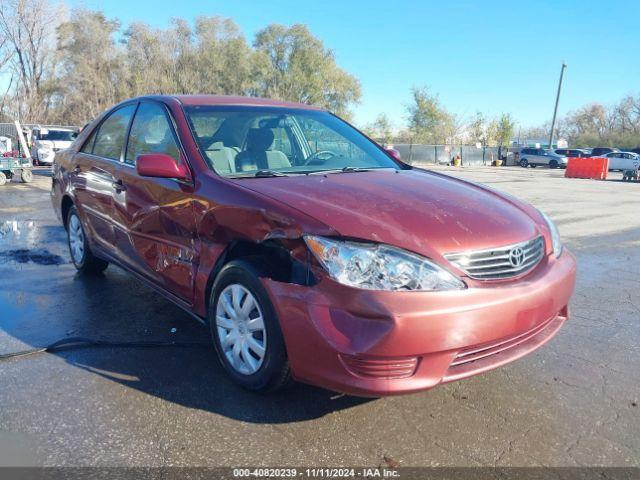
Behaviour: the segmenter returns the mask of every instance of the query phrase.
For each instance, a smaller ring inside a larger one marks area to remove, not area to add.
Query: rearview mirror
[[[394,148],[390,147],[386,147],[385,150],[390,156],[399,161],[401,161],[401,156],[399,151]]]
[[[136,161],[136,170],[139,175],[148,177],[169,178],[183,180],[190,180],[189,172],[184,164],[178,164],[174,158],[164,153],[149,153],[137,156]]]

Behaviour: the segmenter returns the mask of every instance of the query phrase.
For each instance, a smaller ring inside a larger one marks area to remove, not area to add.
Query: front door
[[[195,274],[198,261],[195,246],[195,220],[192,203],[193,184],[172,179],[143,177],[137,174],[134,161],[138,155],[146,153],[164,153],[173,157],[177,163],[184,161],[171,120],[164,105],[150,101],[140,103],[131,127],[123,163],[116,174],[121,190],[114,196],[115,212],[124,228],[116,230],[116,240],[120,257],[132,268],[169,292],[189,303],[193,300]]]

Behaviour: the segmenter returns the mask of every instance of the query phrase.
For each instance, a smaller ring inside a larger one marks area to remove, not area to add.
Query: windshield
[[[191,106],[184,108],[200,149],[212,168],[220,175],[231,177],[254,176],[270,176],[294,174],[308,174],[330,171],[353,171],[386,168],[401,168],[375,144],[346,123],[328,112],[270,107]]]
[[[40,133],[37,138],[41,140],[54,141],[74,141],[74,132],[65,130],[48,130],[47,133]]]

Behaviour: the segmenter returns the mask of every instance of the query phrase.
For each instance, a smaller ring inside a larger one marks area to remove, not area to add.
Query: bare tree
[[[3,60],[4,69],[14,81],[10,82],[11,88],[12,102],[4,102],[4,106],[9,109],[9,114],[22,121],[36,121],[46,116],[51,104],[51,98],[54,87],[52,83],[55,62],[53,58],[56,44],[55,34],[57,26],[64,18],[64,7],[59,4],[54,4],[46,0],[3,0],[0,4],[0,56]]]

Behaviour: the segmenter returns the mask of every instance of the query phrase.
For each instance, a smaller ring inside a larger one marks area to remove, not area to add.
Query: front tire
[[[290,371],[285,346],[278,319],[270,299],[258,276],[258,269],[249,262],[238,260],[225,265],[216,279],[212,289],[209,306],[208,318],[212,337],[219,359],[227,373],[236,383],[247,389],[260,392],[271,392],[281,389],[290,382]]]
[[[33,174],[31,170],[32,169],[22,169],[21,172],[21,181],[24,183],[30,183],[33,179]]]
[[[76,269],[81,273],[99,273],[104,271],[109,266],[107,262],[93,255],[90,248],[87,237],[75,206],[72,206],[69,210],[66,223],[69,249],[72,261]]]
[[[552,169],[556,169],[558,166],[558,162],[555,160],[551,160],[549,163],[549,167]]]

